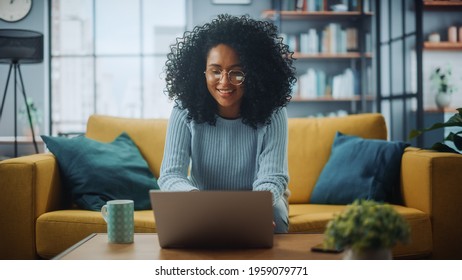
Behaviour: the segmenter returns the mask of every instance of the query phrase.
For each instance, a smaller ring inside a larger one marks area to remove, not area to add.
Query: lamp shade
[[[26,30],[10,29],[0,29],[0,63],[39,63],[43,61],[43,35],[38,32]]]

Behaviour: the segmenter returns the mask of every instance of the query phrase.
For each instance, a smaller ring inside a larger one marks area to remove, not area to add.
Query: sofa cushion
[[[94,211],[71,209],[73,210],[63,210],[48,212],[42,215],[37,219],[36,230],[36,246],[38,255],[45,259],[49,259],[54,257],[68,248],[72,246],[93,233],[103,233],[107,232],[107,226],[100,213]],[[134,211],[134,229],[135,233],[151,233],[156,232],[156,227],[154,217],[152,210]]]
[[[72,138],[41,136],[49,149],[56,157],[63,177],[64,185],[74,201],[81,209],[98,210],[109,200],[118,199],[132,199],[137,210],[150,208],[149,189],[159,189],[157,182],[136,146],[126,133],[123,133],[111,143],[102,143],[83,136]]]
[[[313,191],[310,202],[316,204],[334,204],[343,205],[352,203],[356,199],[368,199],[393,203],[396,204],[401,204],[401,198],[399,186],[401,160],[404,149],[409,145],[403,142],[391,141],[372,139],[363,139],[359,137],[347,135],[337,132],[334,142],[332,146],[331,154],[318,179]]]

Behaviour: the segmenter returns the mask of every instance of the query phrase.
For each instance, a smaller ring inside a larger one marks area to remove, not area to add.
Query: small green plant
[[[409,241],[410,233],[410,229],[407,221],[388,204],[381,203],[370,200],[355,200],[352,204],[348,205],[345,211],[336,216],[328,224],[325,233],[324,246],[328,248],[345,249],[350,248],[355,250],[391,248],[398,242],[405,242]]]
[[[447,127],[460,127],[461,130],[455,132],[450,132],[443,140],[443,142],[437,142],[430,148],[440,152],[444,152],[461,153],[462,149],[462,112],[462,108],[457,108],[458,113],[454,114],[450,119],[443,123],[435,123],[430,127],[420,130],[413,130],[410,132],[409,139],[412,139],[422,134],[427,131],[430,131]],[[449,146],[444,143],[446,141],[453,142],[455,149]]]
[[[452,71],[450,67],[444,68],[440,67],[436,67],[430,76],[430,79],[435,89],[438,93],[451,94],[456,90],[456,86],[452,83]]]
[[[32,98],[27,98],[26,103],[29,109],[30,117],[31,115],[31,120],[33,125],[37,125],[41,124],[42,120],[40,111],[36,106]],[[19,110],[19,116],[20,120],[28,124],[29,123],[28,114],[26,106],[22,106],[24,107]]]

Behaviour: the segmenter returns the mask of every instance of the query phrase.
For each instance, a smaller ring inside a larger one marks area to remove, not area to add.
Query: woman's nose
[[[224,71],[222,71],[220,79],[218,82],[218,83],[222,84],[226,84],[225,85],[230,83],[228,76],[228,73]]]

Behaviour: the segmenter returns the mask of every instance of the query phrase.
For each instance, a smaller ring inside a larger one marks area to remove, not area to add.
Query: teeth
[[[231,90],[220,90],[220,89],[218,90],[222,93],[230,93],[233,91]]]

